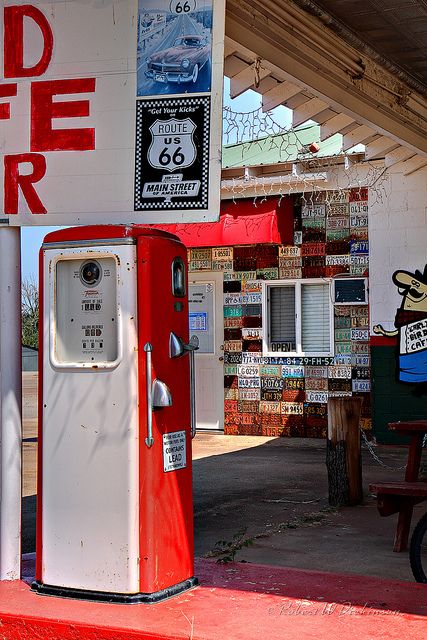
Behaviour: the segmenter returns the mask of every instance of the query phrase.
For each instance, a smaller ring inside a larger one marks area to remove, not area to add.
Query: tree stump
[[[360,503],[363,497],[362,484],[361,449],[360,432],[359,427],[362,399],[357,397],[338,397],[328,400],[328,431],[326,463],[328,473],[329,503],[332,506],[355,505]]]

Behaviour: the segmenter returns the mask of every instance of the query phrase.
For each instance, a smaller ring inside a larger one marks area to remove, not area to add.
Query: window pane
[[[329,284],[301,284],[302,328],[302,348],[304,352],[329,353],[331,349],[330,342],[330,305]]]
[[[272,286],[270,290],[270,338],[271,344],[275,343],[277,346],[276,351],[296,351],[295,314],[295,290],[293,286]]]

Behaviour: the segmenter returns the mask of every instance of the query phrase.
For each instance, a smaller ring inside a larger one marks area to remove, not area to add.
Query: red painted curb
[[[362,576],[340,575],[248,564],[217,565],[214,561],[197,560],[196,573],[200,581],[199,587],[162,603],[151,605],[118,605],[93,603],[41,596],[31,592],[27,583],[22,581],[0,583],[0,634],[3,640],[32,640],[43,637],[49,640],[137,640],[147,639],[260,640],[260,636],[273,640],[296,640],[349,637],[353,639],[424,640],[427,633],[427,589],[425,585],[384,580]]]

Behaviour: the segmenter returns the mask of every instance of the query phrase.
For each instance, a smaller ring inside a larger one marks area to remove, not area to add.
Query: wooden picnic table
[[[370,485],[370,491],[377,494],[377,506],[381,515],[386,516],[399,512],[393,551],[400,552],[407,548],[408,540],[414,505],[427,499],[427,480],[421,480],[419,475],[422,453],[422,447],[424,436],[427,431],[427,420],[419,420],[415,421],[395,422],[388,424],[389,429],[410,438],[404,482],[375,483]]]

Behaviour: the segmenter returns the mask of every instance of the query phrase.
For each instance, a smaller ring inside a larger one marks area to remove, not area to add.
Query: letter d
[[[12,6],[4,8],[4,77],[8,78],[29,77],[40,76],[47,70],[52,56],[53,48],[53,34],[50,25],[43,13],[35,7],[31,5],[22,5],[20,6]],[[24,67],[24,17],[32,19],[38,25],[43,37],[43,51],[40,60],[34,65],[30,67]]]

